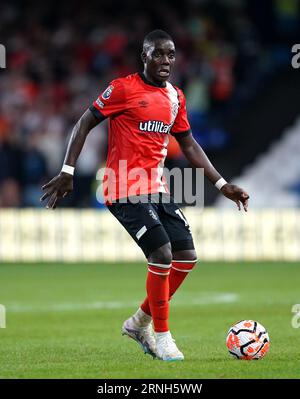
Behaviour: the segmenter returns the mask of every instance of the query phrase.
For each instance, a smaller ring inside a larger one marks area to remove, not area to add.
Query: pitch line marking
[[[25,304],[20,304],[16,303],[6,306],[7,313],[24,313],[47,312],[55,312],[80,311],[98,309],[120,309],[139,306],[141,302],[135,301],[128,301],[124,302],[118,301],[98,301],[100,302],[80,303],[58,303],[41,305]],[[190,294],[184,298],[172,299],[172,307],[189,306],[200,306],[216,304],[235,303],[240,297],[234,293],[206,293],[196,297],[189,298]]]

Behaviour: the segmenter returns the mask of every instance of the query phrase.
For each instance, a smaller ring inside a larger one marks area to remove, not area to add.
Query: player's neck
[[[142,79],[145,83],[153,86],[162,88],[166,87],[166,81],[164,82],[159,82],[155,81],[149,77],[149,76],[145,71],[139,74]]]

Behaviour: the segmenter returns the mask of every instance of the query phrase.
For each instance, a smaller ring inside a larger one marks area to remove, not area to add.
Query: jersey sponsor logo
[[[96,101],[96,104],[102,109],[103,108],[105,104],[98,98]]]
[[[114,88],[111,84],[110,86],[108,86],[106,90],[103,92],[102,97],[104,100],[108,100],[109,99]]]
[[[145,132],[156,132],[160,133],[169,134],[172,126],[172,124],[165,124],[161,121],[154,120],[150,121],[152,120],[148,121],[141,122],[139,123],[139,127],[140,131]]]

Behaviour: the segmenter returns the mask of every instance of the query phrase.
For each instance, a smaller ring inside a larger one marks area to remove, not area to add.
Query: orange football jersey
[[[169,134],[184,136],[190,134],[190,126],[187,118],[185,97],[180,89],[167,82],[165,87],[157,87],[146,81],[143,75],[136,73],[126,77],[113,80],[106,89],[93,104],[94,108],[103,116],[109,118],[109,128],[108,153],[103,183],[105,201],[110,202],[120,198],[152,193],[169,192],[163,176],[163,170],[169,139]]]

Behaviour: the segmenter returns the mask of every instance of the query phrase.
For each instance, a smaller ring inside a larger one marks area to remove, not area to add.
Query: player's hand
[[[57,204],[58,200],[67,196],[73,189],[73,175],[66,173],[62,172],[50,181],[46,184],[41,187],[44,192],[43,196],[40,199],[40,201],[44,201],[45,199],[49,198],[46,206],[47,209],[55,209]]]
[[[246,192],[241,188],[235,185],[226,183],[222,188],[221,191],[225,197],[229,198],[230,199],[236,203],[239,210],[241,210],[241,204],[243,207],[244,211],[246,211],[247,213],[249,196],[247,192]]]

